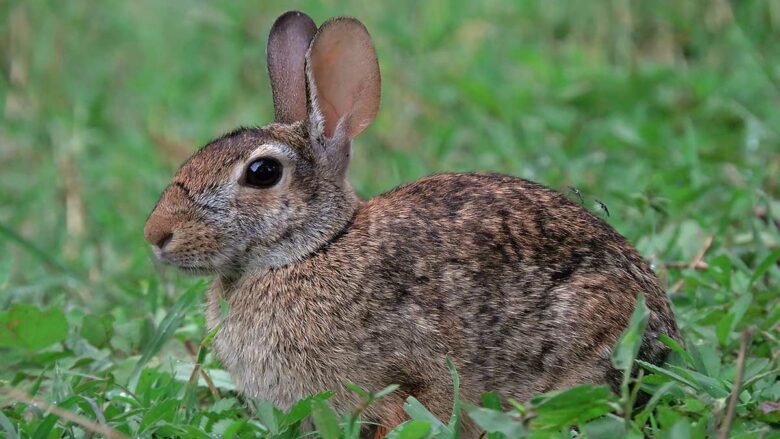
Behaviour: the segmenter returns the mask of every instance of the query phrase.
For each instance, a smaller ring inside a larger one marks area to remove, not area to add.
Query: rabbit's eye
[[[278,183],[282,176],[282,165],[278,160],[268,157],[264,157],[252,161],[246,169],[245,176],[245,182],[247,185],[261,188],[268,188]]]

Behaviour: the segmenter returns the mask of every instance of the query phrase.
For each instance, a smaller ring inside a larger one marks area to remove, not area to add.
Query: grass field
[[[619,396],[594,386],[541,396],[521,406],[500,408],[487,396],[484,408],[468,407],[468,413],[494,437],[689,437],[780,438],[780,143],[780,1],[674,0],[651,1],[445,1],[207,2],[203,1],[59,2],[5,0],[0,3],[0,393],[0,436],[11,438],[160,437],[297,437],[301,418],[312,415],[320,438],[354,437],[356,417],[334,415],[320,397],[302,402],[295,413],[284,414],[263,403],[242,399],[208,348],[201,305],[207,282],[155,266],[141,234],[145,219],[177,166],[200,145],[240,125],[263,125],[273,118],[264,56],[267,33],[275,17],[291,7],[305,10],[319,22],[341,13],[359,17],[373,34],[383,74],[383,104],[376,122],[356,140],[350,176],[361,196],[369,197],[433,172],[478,170],[500,172],[529,178],[577,197],[631,240],[654,267],[669,291],[686,343],[662,368],[642,367],[641,386],[653,396],[648,405],[631,410],[632,385]],[[422,408],[409,403],[407,410],[415,420],[391,433],[395,438],[456,437],[451,420],[431,421]],[[621,351],[630,357],[630,330]]]

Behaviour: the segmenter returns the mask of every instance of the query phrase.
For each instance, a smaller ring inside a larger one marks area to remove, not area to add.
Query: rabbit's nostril
[[[156,246],[161,249],[164,248],[167,243],[172,239],[173,235],[173,233],[166,233],[157,241]]]

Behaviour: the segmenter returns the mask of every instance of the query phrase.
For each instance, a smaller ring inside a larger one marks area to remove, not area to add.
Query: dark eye
[[[268,157],[257,159],[250,163],[245,172],[245,182],[247,185],[261,188],[268,188],[278,183],[282,176],[282,165],[278,160]]]

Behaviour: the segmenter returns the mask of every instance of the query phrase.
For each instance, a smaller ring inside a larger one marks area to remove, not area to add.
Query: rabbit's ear
[[[275,121],[281,123],[291,123],[305,119],[307,114],[306,84],[305,73],[305,56],[310,43],[317,30],[316,23],[307,15],[298,11],[290,11],[277,18],[270,31],[267,48],[267,62],[272,90],[275,113]]]
[[[331,142],[349,145],[350,141],[367,127],[377,114],[380,100],[380,73],[377,57],[369,33],[361,22],[351,17],[338,17],[329,20],[320,27],[312,42],[306,57],[306,69],[309,92],[309,104],[310,132],[315,136],[322,135]]]

